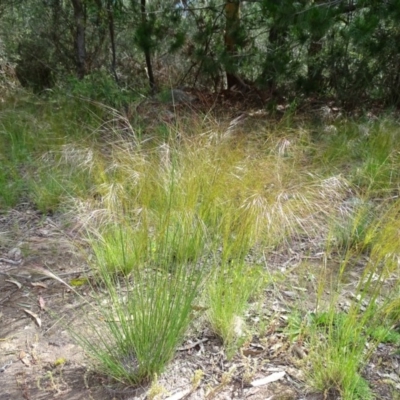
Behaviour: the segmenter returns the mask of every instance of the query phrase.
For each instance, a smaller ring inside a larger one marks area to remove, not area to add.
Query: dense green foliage
[[[0,63],[10,62],[16,65],[17,75],[21,83],[39,92],[54,85],[71,83],[71,74],[83,80],[91,75],[110,76],[117,88],[143,92],[146,86],[159,87],[183,84],[218,90],[226,86],[226,80],[237,83],[241,90],[257,89],[289,98],[324,96],[337,99],[348,106],[353,106],[362,101],[372,100],[390,105],[398,104],[400,93],[400,0],[377,1],[373,0],[298,0],[219,1],[215,0],[130,0],[52,0],[39,2],[31,0],[7,0],[2,2],[0,10]]]

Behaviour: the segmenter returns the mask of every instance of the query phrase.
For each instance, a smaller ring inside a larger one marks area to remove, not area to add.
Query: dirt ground
[[[158,379],[158,385],[129,388],[115,385],[92,370],[90,361],[79,346],[73,341],[67,327],[72,325],[79,329],[85,329],[85,322],[80,319],[78,310],[83,306],[82,299],[60,282],[37,272],[37,267],[46,268],[68,282],[83,275],[87,269],[84,259],[71,240],[76,233],[62,216],[45,216],[27,206],[0,215],[0,400],[39,399],[101,400],[112,399],[149,399],[158,391],[158,398],[174,400],[185,399],[249,399],[254,400],[303,399],[307,400],[340,399],[337,393],[312,393],[307,391],[303,372],[306,361],[306,351],[300,343],[290,343],[278,328],[288,314],[290,306],[308,299],[312,282],[299,282],[295,266],[304,264],[305,258],[301,242],[286,252],[278,252],[268,260],[269,269],[291,270],[288,278],[266,291],[262,317],[269,321],[263,337],[255,337],[231,362],[226,359],[220,342],[206,328],[189,336],[165,372]],[[400,355],[398,349],[381,344],[362,373],[372,388],[377,399],[400,399]],[[308,252],[309,265],[318,266],[318,251],[316,247],[314,260]],[[193,383],[193,378],[200,369],[204,375],[196,388]],[[77,288],[81,295],[90,297],[90,288],[84,285]],[[250,313],[247,318],[261,318]],[[350,281],[348,293],[352,293]]]

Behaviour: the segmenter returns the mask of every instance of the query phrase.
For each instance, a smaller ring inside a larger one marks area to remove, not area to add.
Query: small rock
[[[293,355],[300,359],[304,359],[306,356],[305,352],[304,351],[301,347],[302,346],[294,345],[292,347],[292,351]]]
[[[15,247],[8,252],[7,256],[10,260],[17,261],[21,260],[22,256],[22,252],[19,247]]]
[[[37,235],[41,237],[45,237],[49,236],[50,232],[48,229],[40,229],[36,232],[39,234]]]

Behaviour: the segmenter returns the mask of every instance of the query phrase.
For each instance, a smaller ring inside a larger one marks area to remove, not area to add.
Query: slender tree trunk
[[[93,0],[97,7],[96,14],[96,18],[93,24],[96,30],[93,33],[96,37],[97,40],[92,42],[95,43],[93,49],[90,53],[86,55],[86,69],[90,71],[91,67],[97,68],[98,64],[98,59],[104,49],[104,43],[107,37],[108,29],[108,1],[104,5],[102,0]]]
[[[145,46],[143,49],[145,57],[147,72],[150,88],[152,95],[156,91],[156,87],[151,61],[151,54],[149,46]],[[141,0],[141,15],[143,27],[147,25],[146,0]]]
[[[115,35],[114,18],[112,6],[112,0],[108,0],[107,3],[107,9],[108,21],[110,38],[112,54],[112,60],[111,67],[116,83],[119,84],[118,75],[117,77],[116,68],[116,50]]]
[[[71,0],[73,7],[74,11],[75,27],[75,42],[76,60],[76,64],[77,74],[79,79],[83,79],[86,74],[86,55],[85,32],[85,15],[84,0]]]
[[[228,64],[226,67],[226,72],[227,84],[229,90],[235,85],[240,85],[241,81],[237,77],[235,74],[235,66],[236,62],[235,57],[237,54],[237,39],[240,26],[240,0],[225,0],[225,14],[226,22],[224,39],[226,51],[229,57]]]

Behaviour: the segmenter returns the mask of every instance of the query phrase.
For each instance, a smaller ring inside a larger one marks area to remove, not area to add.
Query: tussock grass
[[[298,123],[292,113],[278,125],[257,123],[257,131],[247,131],[251,124],[240,127],[218,121],[210,115],[177,116],[173,124],[157,121],[146,126],[115,110],[55,96],[53,102],[34,101],[10,110],[1,106],[0,159],[5,167],[0,172],[0,207],[14,206],[23,196],[43,212],[69,211],[83,228],[87,242],[85,249],[95,277],[96,301],[89,317],[92,334],[78,334],[77,338],[93,358],[98,368],[119,381],[134,384],[151,379],[163,370],[184,338],[192,320],[192,305],[200,299],[207,307],[204,319],[224,344],[228,356],[233,357],[242,344],[251,337],[252,327],[246,319],[246,311],[255,293],[262,293],[272,274],[254,260],[267,259],[270,251],[289,250],[293,244],[303,252],[319,254],[326,263],[312,275],[320,277],[314,284],[317,298],[314,311],[297,309],[289,320],[286,332],[293,340],[301,336],[308,348],[307,384],[321,391],[349,399],[368,398],[372,396],[362,376],[364,367],[379,341],[396,340],[393,330],[399,319],[398,262],[398,212],[400,129],[390,118],[362,122],[339,120],[329,128]],[[345,311],[337,306],[351,272],[358,275],[353,298]],[[328,265],[335,265],[333,280],[323,277]],[[283,268],[279,273],[284,282],[289,273]]]
[[[167,272],[153,282],[144,279],[139,291],[154,294],[142,302],[135,298],[135,312],[170,319],[170,314],[165,315],[158,309],[168,301],[173,278],[177,272],[180,277],[176,282],[175,292],[188,293],[184,286],[196,276],[201,276],[198,284],[203,287],[208,309],[207,318],[212,328],[225,344],[228,356],[232,357],[249,334],[245,326],[244,316],[249,300],[265,282],[260,267],[250,266],[244,260],[251,250],[258,246],[278,244],[289,236],[307,232],[306,220],[313,218],[315,211],[312,198],[319,195],[314,183],[306,175],[295,182],[295,169],[276,158],[285,157],[279,143],[265,159],[254,143],[233,143],[217,133],[184,137],[159,144],[128,146],[110,143],[112,158],[98,174],[97,199],[86,205],[81,218],[90,217],[85,224],[90,227],[88,238],[94,256],[93,267],[109,292],[116,286],[114,280],[121,276],[141,283],[143,275],[154,269]],[[107,372],[116,378],[133,382],[159,372],[173,352],[181,336],[175,331],[164,330],[166,336],[172,335],[178,340],[167,344],[169,357],[161,358],[157,366],[143,368],[146,372],[124,369],[124,374],[114,366]],[[135,353],[145,353],[139,338],[150,335],[139,320],[130,334],[137,342],[128,345]],[[130,321],[133,315],[129,305],[114,300],[112,308],[118,315],[118,320]],[[195,297],[181,295],[185,313]],[[116,330],[109,328],[112,342],[118,343],[122,340]],[[100,358],[101,364],[105,365],[104,356],[110,350],[106,345]],[[184,312],[177,308],[173,317],[180,321],[179,313]],[[182,330],[187,328],[188,321],[185,316]],[[302,193],[303,187],[309,187],[309,193]],[[114,355],[112,360],[121,360],[121,356]],[[145,365],[147,361],[143,359],[137,364]],[[117,298],[117,291],[110,297]],[[190,286],[190,294],[196,290]],[[119,354],[127,353],[120,348]]]
[[[75,336],[93,358],[96,366],[99,370],[119,381],[130,384],[136,384],[150,379],[162,371],[173,356],[190,322],[192,309],[191,305],[199,290],[203,275],[194,265],[176,267],[171,273],[169,265],[158,261],[155,265],[151,263],[135,267],[128,276],[123,277],[111,273],[107,266],[101,266],[97,270],[99,279],[108,296],[98,298],[96,316],[100,316],[101,322],[88,315],[88,319],[92,334],[85,336],[75,332]]]
[[[379,218],[371,219],[361,235],[356,233],[359,226],[356,222],[349,230],[341,264],[338,272],[339,276],[337,287],[332,288],[329,303],[325,306],[321,304],[320,311],[313,320],[308,333],[310,340],[310,357],[311,367],[309,371],[309,381],[312,386],[320,391],[331,392],[346,399],[355,399],[374,398],[366,382],[362,377],[362,371],[374,350],[379,343],[397,339],[386,319],[386,315],[394,309],[390,306],[398,303],[398,294],[391,295],[390,286],[398,287],[398,257],[400,246],[395,233],[399,228],[398,216],[399,204],[396,200]],[[359,248],[354,246],[355,237],[361,248],[369,250],[369,256],[360,275],[354,293],[354,299],[344,313],[338,310],[339,297],[341,292],[340,279],[351,267],[360,254]],[[364,209],[358,216],[358,223],[363,222],[366,215]]]
[[[17,100],[11,99],[0,107],[0,160],[3,167],[0,172],[0,207],[12,207],[21,202],[31,202],[44,212],[55,211],[67,197],[87,196],[89,183],[86,177],[80,176],[80,171],[76,168],[81,164],[66,158],[66,148],[70,149],[69,158],[77,157],[81,150],[87,151],[91,141],[86,138],[85,129],[89,128],[81,123],[80,118],[91,122],[98,121],[95,108],[65,99],[50,101],[45,101],[30,95],[25,95]]]
[[[266,281],[263,271],[255,266],[249,267],[243,262],[237,261],[226,264],[224,263],[216,268],[209,280],[206,292],[208,307],[207,314],[207,318],[213,331],[221,338],[224,344],[228,358],[232,357],[245,341],[251,338],[250,333],[246,327],[245,314],[250,299],[254,299],[255,296],[266,283]]]

